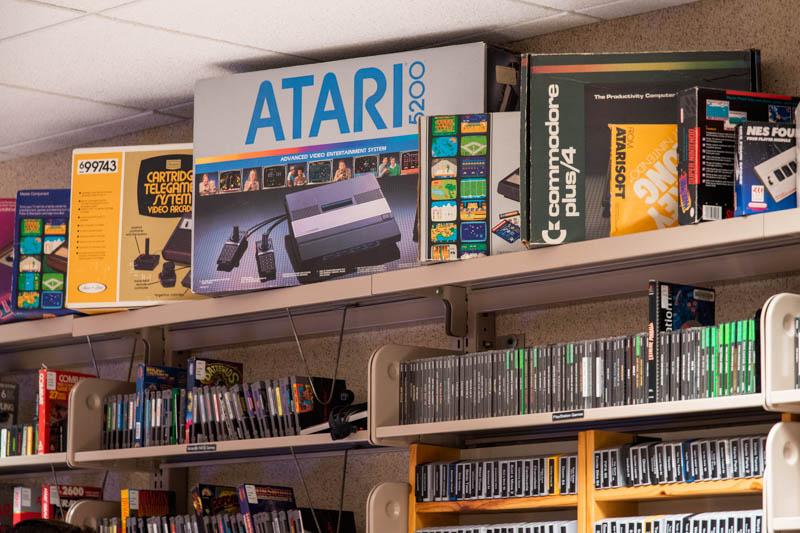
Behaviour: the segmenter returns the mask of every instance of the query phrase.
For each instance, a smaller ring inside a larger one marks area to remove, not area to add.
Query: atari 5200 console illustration
[[[301,262],[324,261],[377,247],[383,244],[399,242],[400,231],[376,178],[369,174],[349,180],[334,183],[321,187],[303,190],[286,196],[286,209],[292,239]]]

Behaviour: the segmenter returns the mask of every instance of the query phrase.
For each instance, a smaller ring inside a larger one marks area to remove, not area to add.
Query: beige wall
[[[545,52],[635,51],[639,50],[760,48],[762,52],[764,89],[777,92],[800,93],[800,60],[797,53],[796,29],[790,21],[796,19],[796,3],[791,0],[704,0],[699,3],[664,11],[602,23],[511,44],[518,50]],[[560,306],[539,310],[524,310],[498,315],[498,334],[524,333],[528,343],[550,342],[643,331],[646,323],[646,287],[638,296]],[[346,335],[344,343],[342,373],[361,401],[365,399],[367,361],[373,350],[384,343],[398,342],[448,346],[441,323]],[[404,480],[407,474],[407,453],[400,451],[356,454],[350,457],[344,507],[356,512],[360,530],[364,530],[364,503],[370,488],[379,481]],[[13,195],[18,188],[69,186],[70,149],[57,152],[0,163],[0,196]],[[290,460],[209,467],[193,470],[190,475],[191,482],[213,482],[231,484],[243,482],[286,484],[294,486],[300,505],[306,502],[294,465]],[[779,291],[800,289],[800,275],[790,275],[719,285],[718,320],[748,317],[771,295]],[[279,343],[232,348],[207,353],[244,361],[249,376],[274,376],[303,372],[293,343]],[[333,508],[337,502],[342,457],[300,459],[315,506]],[[97,145],[144,144],[191,141],[191,120],[166,127],[148,130],[102,142]],[[304,345],[314,372],[329,373],[336,346],[335,337],[326,336],[307,340]],[[110,481],[114,489],[122,483],[143,483],[141,475],[134,479],[116,476]],[[108,374],[115,375],[122,370],[116,368]],[[786,265],[786,270],[797,269],[795,265]]]

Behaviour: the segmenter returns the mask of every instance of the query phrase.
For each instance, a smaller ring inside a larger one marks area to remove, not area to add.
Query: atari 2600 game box
[[[414,266],[418,257],[416,221],[419,162],[418,121],[426,115],[468,113],[516,109],[518,102],[518,56],[480,43],[474,43],[234,75],[201,81],[196,85],[194,114],[195,181],[192,290],[202,294],[219,294],[301,284]]]

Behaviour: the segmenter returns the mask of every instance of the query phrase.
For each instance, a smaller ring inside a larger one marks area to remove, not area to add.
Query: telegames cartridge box
[[[518,102],[518,56],[480,43],[469,44],[262,71],[200,81],[195,88],[195,180],[192,290],[206,295],[292,285],[413,266],[417,263],[416,214],[419,164],[417,120],[426,115],[514,110]]]
[[[700,87],[692,87],[678,93],[679,110],[678,137],[679,171],[679,219],[681,224],[690,224],[708,220],[719,220],[734,216],[734,170],[736,146],[736,125],[752,121],[765,121],[775,124],[792,123],[794,111],[800,101],[799,97]]]
[[[519,188],[519,158],[518,141],[520,124],[518,112],[458,115],[439,115],[426,118],[420,125],[421,165],[419,218],[420,228],[420,260],[444,261],[523,250],[520,233]]]
[[[13,320],[12,289],[15,223],[16,202],[14,198],[0,198],[0,323],[9,322]]]
[[[68,227],[70,194],[69,189],[50,189],[46,190],[22,190],[17,193],[12,286],[12,303],[15,317],[28,319],[43,318],[73,313],[64,307],[69,241]]]
[[[610,233],[609,155],[611,146],[609,124],[674,124],[678,122],[675,93],[679,90],[698,85],[744,90],[759,90],[759,51],[745,50],[720,52],[659,52],[637,53],[528,55],[522,57],[522,136],[523,164],[521,168],[523,227],[523,238],[533,245],[549,245],[605,237]]]
[[[736,127],[737,143],[735,174],[735,215],[739,216],[793,208],[797,206],[797,166],[796,137],[795,124],[778,124],[767,122],[749,121]]]
[[[193,161],[191,144],[77,149],[73,153],[72,182],[72,217],[70,223],[70,233],[76,235],[76,240],[69,253],[69,284],[67,292],[67,307],[85,311],[148,306],[182,299],[199,298],[190,292]]]

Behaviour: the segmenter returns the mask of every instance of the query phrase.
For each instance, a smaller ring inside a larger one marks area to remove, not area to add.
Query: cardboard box
[[[73,313],[65,307],[65,294],[69,240],[68,227],[70,194],[69,189],[51,189],[47,190],[22,190],[17,193],[12,288],[12,298],[13,312],[17,318],[30,319],[44,318]]]
[[[694,87],[681,91],[678,95],[680,119],[678,124],[679,220],[680,224],[691,224],[709,220],[719,220],[734,216],[734,200],[736,137],[736,125],[752,121],[765,121],[773,123],[790,123],[800,98],[789,96],[701,87]]]
[[[0,323],[10,322],[14,319],[12,300],[12,293],[14,245],[16,202],[15,198],[0,198]]]
[[[29,487],[21,486],[14,487],[12,524],[15,525],[25,520],[37,519],[41,518],[41,494]]]
[[[68,308],[84,311],[149,306],[171,301],[199,298],[190,292],[193,162],[191,144],[78,149],[73,151],[72,184],[72,214],[69,232],[77,237],[70,250],[67,301]]]
[[[418,174],[418,120],[426,114],[464,113],[515,109],[517,101],[517,55],[476,43],[263,71],[201,81],[196,85],[194,138],[196,173],[192,289],[199,294],[217,294],[285,286],[414,266],[417,262],[416,214]]]
[[[426,118],[421,124],[420,146],[422,146],[419,213],[420,227],[420,257],[422,261],[444,261],[524,250],[520,237],[519,184],[519,155],[518,142],[520,127],[519,112],[458,115],[439,115]]]
[[[758,90],[760,57],[757,50],[718,52],[671,52],[529,55],[522,58],[522,155],[521,179],[522,187],[523,239],[534,245],[549,245],[606,237],[610,234],[610,195],[609,186],[610,124],[674,124],[678,122],[675,93],[679,90],[698,85],[745,90]]]
[[[65,518],[68,511],[76,502],[83,500],[102,500],[102,488],[98,487],[74,485],[68,485],[60,484],[58,485],[43,485],[41,495],[41,518],[54,520]]]
[[[735,174],[735,216],[797,208],[797,170],[796,131],[795,124],[777,124],[766,122],[748,122],[737,126],[737,144]]]
[[[68,413],[68,400],[71,389],[83,378],[90,378],[96,376],[69,371],[43,368],[38,371],[37,440],[37,454],[66,452]]]

